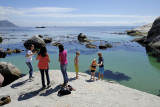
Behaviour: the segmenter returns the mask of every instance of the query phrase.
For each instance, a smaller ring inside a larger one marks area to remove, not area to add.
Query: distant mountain
[[[0,20],[0,27],[19,27],[17,26],[11,22],[7,20]]]

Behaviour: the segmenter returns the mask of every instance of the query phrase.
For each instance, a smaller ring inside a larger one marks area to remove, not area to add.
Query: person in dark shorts
[[[99,81],[101,77],[101,80],[103,80],[104,74],[104,60],[102,56],[102,53],[98,53],[99,59],[98,63],[99,69],[99,75],[98,79]]]
[[[95,71],[97,66],[96,59],[94,59],[91,64],[90,68],[91,72],[91,76],[90,80],[93,80],[91,79],[95,80]],[[92,77],[93,77],[93,78],[92,79]]]

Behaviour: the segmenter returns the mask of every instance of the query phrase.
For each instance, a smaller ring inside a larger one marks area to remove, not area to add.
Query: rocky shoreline
[[[103,81],[99,80],[93,82],[88,79],[90,79],[90,75],[84,73],[80,73],[79,75],[79,79],[75,80],[75,73],[73,72],[68,72],[69,80],[69,85],[70,85],[77,90],[76,91],[72,91],[71,94],[64,96],[60,97],[57,95],[60,88],[59,84],[60,85],[63,81],[63,78],[60,70],[50,70],[49,73],[51,81],[51,88],[43,90],[41,88],[41,83],[40,72],[34,72],[34,77],[35,75],[34,81],[30,82],[27,81],[28,77],[28,75],[25,76],[15,81],[9,85],[5,87],[0,88],[0,97],[8,95],[12,98],[10,103],[5,105],[5,107],[14,107],[12,106],[20,107],[24,106],[22,107],[28,106],[28,104],[33,107],[41,107],[46,106],[51,107],[49,106],[60,107],[91,107],[89,106],[95,107],[100,106],[104,107],[107,106],[136,107],[156,107],[160,106],[160,101],[159,103],[160,98],[157,96],[153,95],[123,86],[114,82],[110,81]]]
[[[146,36],[139,38],[134,39],[133,41],[137,42],[143,46],[145,46],[148,50],[148,52],[152,52],[152,55],[157,57],[158,58],[157,56],[160,56],[160,17],[156,18],[152,25],[151,29],[148,31],[147,36]]]

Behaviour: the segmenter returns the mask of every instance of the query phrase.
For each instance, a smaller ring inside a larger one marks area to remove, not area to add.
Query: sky
[[[0,0],[0,20],[8,20],[14,23],[19,26],[27,27],[42,26],[138,26],[150,23],[154,23],[153,22],[156,18],[160,16],[160,0]]]

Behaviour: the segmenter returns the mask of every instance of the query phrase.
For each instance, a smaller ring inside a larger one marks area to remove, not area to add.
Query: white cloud
[[[45,13],[43,14],[50,13],[57,13],[66,12],[70,12],[78,9],[72,8],[66,8],[52,7],[34,7],[36,8],[25,9],[21,9],[26,13],[36,13],[37,14],[42,13],[40,14]]]
[[[56,22],[52,21],[31,21],[17,20],[16,23],[18,23],[19,26],[23,25],[26,26],[34,26],[32,27],[39,26],[56,26],[54,25],[59,26],[139,26],[150,23],[150,22],[142,20],[138,21],[139,20],[127,21],[89,21],[91,22],[85,21],[60,21]]]
[[[30,14],[50,14],[55,13],[70,12],[78,9],[72,8],[67,8],[53,7],[42,7],[28,8],[18,8],[6,7],[0,6],[0,14],[3,15],[20,15],[18,16],[23,15],[24,15],[28,16],[26,15],[30,16]]]
[[[94,25],[110,26],[112,25],[117,26],[122,25],[126,26],[131,25],[138,25],[142,24],[151,23],[154,21],[157,16],[150,16],[132,15],[118,15],[100,14],[73,14],[72,12],[79,9],[73,8],[69,8],[51,7],[43,7],[25,8],[20,8],[6,7],[0,6],[0,20],[6,20],[4,19],[12,20],[20,26],[22,25],[29,26],[36,26],[40,25],[51,26],[55,25],[68,26],[72,25],[75,26],[79,25],[80,26],[85,26],[89,25],[90,26]],[[56,19],[56,22],[49,22],[48,19]],[[72,17],[72,21],[68,21],[71,19]],[[32,19],[32,18],[34,18],[34,22]],[[43,21],[39,21],[42,19],[43,19]],[[86,21],[86,20],[90,20],[91,21]],[[35,21],[35,18],[36,19],[38,20]],[[66,19],[65,20],[65,21],[62,20]],[[21,21],[19,20],[22,19]],[[25,18],[25,22],[24,20]]]

